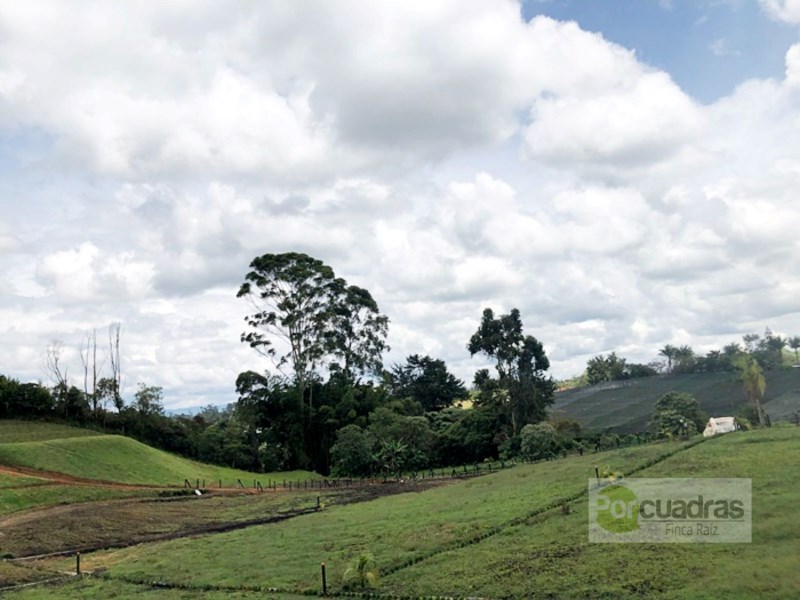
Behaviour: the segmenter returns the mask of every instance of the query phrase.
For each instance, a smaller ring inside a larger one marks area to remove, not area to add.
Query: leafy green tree
[[[498,375],[497,398],[509,408],[513,434],[518,434],[524,424],[544,420],[546,409],[554,400],[555,382],[545,374],[549,368],[549,362],[542,344],[535,337],[523,334],[523,327],[519,311],[515,308],[508,314],[496,318],[492,310],[488,308],[483,311],[482,319],[478,329],[469,341],[468,350],[472,356],[481,353],[495,360],[495,364]],[[480,382],[487,388],[488,380]]]
[[[281,377],[260,374],[252,371],[246,371],[237,376],[236,389],[238,396],[236,411],[240,419],[255,431],[260,431],[258,442],[272,448],[280,463],[282,470],[308,466],[310,459],[304,441],[302,417],[301,413],[302,407],[298,405],[294,389]]]
[[[681,373],[690,373],[694,371],[695,363],[695,355],[693,349],[687,345],[682,345],[676,349],[674,359],[674,371]]]
[[[783,364],[783,349],[788,345],[788,341],[780,335],[775,335],[770,332],[768,336],[765,337],[765,349],[772,359],[774,366],[779,367]]]
[[[348,286],[338,278],[331,297],[331,316],[329,325],[326,329],[327,352],[333,356],[332,369],[341,370],[348,381],[354,381],[361,374],[379,374],[383,367],[381,359],[383,352],[390,350],[386,341],[389,319],[380,313],[378,305],[367,290],[356,286]]]
[[[133,406],[140,416],[145,417],[164,414],[163,399],[163,391],[161,387],[155,386],[147,386],[143,383],[139,383],[137,392],[135,394]]]
[[[336,441],[331,449],[331,457],[333,466],[332,473],[338,476],[367,476],[372,473],[374,466],[372,450],[373,440],[369,434],[357,425],[351,424],[342,428],[337,432]]]
[[[343,288],[343,282],[337,280],[332,269],[320,261],[300,253],[266,254],[253,260],[237,296],[247,298],[254,310],[245,320],[250,329],[242,334],[241,339],[257,351],[273,360],[279,370],[289,364],[293,372],[300,406],[305,403],[305,396],[316,368],[327,349],[328,326],[332,316],[332,300],[337,290]],[[313,403],[309,397],[309,407]]]
[[[54,400],[50,391],[43,386],[33,383],[22,384],[15,379],[0,375],[0,418],[27,417],[41,417],[48,416],[54,409]]]
[[[471,409],[451,408],[430,415],[435,433],[434,444],[434,464],[443,465],[459,465],[478,462],[488,458],[498,458],[500,446],[509,438],[504,432],[508,427],[506,411],[501,406],[494,404],[478,404]]]
[[[800,354],[797,353],[800,351],[800,336],[794,336],[788,340],[788,344],[790,348],[792,348],[795,352],[795,364],[800,363]]]
[[[763,408],[763,404],[766,388],[766,382],[761,367],[756,359],[750,356],[743,356],[738,363],[741,373],[741,380],[743,384],[745,395],[749,404],[754,407],[757,413],[760,426],[765,426],[765,413]]]
[[[608,355],[599,355],[594,357],[587,362],[587,367],[586,371],[589,384],[592,385],[606,381],[610,381],[623,379],[627,377],[627,369],[626,360],[617,356],[615,352],[612,352]]]
[[[124,407],[124,402],[120,393],[118,382],[115,378],[108,377],[100,378],[97,384],[96,393],[102,405],[105,406],[109,401],[114,406],[118,413],[121,412]]]
[[[419,402],[425,412],[439,411],[453,405],[456,401],[466,399],[469,395],[462,381],[458,379],[448,371],[444,361],[426,356],[420,356],[416,354],[407,357],[405,365],[395,365],[392,370],[390,384],[392,395],[397,398],[403,398],[407,397]]]
[[[299,253],[265,254],[253,260],[237,295],[248,299],[255,311],[245,318],[249,328],[240,338],[258,352],[272,359],[279,370],[290,366],[296,388],[299,406],[305,406],[307,397],[308,417],[313,409],[314,383],[319,380],[317,370],[327,358],[332,372],[340,372],[352,383],[360,374],[380,371],[381,367],[381,354],[387,347],[385,343],[389,319],[381,315],[374,300],[365,289],[347,285],[344,280],[336,277],[332,269],[317,259]]]
[[[761,344],[760,337],[758,334],[753,333],[751,334],[747,334],[743,336],[743,340],[745,347],[745,351],[751,354],[755,352]]]
[[[701,409],[698,402],[691,394],[673,391],[663,395],[655,404],[651,425],[657,433],[670,436],[681,434],[690,435],[704,428],[707,418]]]
[[[369,433],[376,442],[378,446],[376,450],[379,460],[385,464],[391,458],[393,467],[397,470],[417,470],[428,466],[432,463],[433,437],[428,421],[424,417],[406,416],[397,414],[384,406],[375,410],[370,416]],[[402,447],[402,452],[396,450]]]
[[[533,424],[528,424],[523,427],[520,433],[521,445],[521,452],[523,457],[530,460],[545,458],[556,452],[557,446],[557,433],[555,428],[551,424],[544,422]]]

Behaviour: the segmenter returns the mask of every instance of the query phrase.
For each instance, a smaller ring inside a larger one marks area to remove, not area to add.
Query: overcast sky
[[[390,321],[388,364],[415,352],[441,358],[468,383],[482,363],[465,349],[483,308],[520,309],[527,332],[543,341],[557,378],[579,374],[590,356],[614,350],[634,361],[652,361],[663,344],[689,344],[702,352],[768,327],[781,334],[800,335],[800,0],[725,0],[488,1],[82,2],[0,1],[0,372],[23,380],[41,379],[45,347],[54,339],[64,341],[72,383],[79,384],[78,346],[85,330],[121,320],[125,395],[131,397],[138,382],[163,386],[168,408],[235,401],[234,382],[239,371],[271,366],[239,341],[248,304],[234,297],[253,256],[299,250],[322,260],[349,282],[369,289]]]

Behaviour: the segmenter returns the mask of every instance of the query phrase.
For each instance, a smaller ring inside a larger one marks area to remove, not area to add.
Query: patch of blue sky
[[[653,67],[666,71],[684,91],[702,103],[710,103],[729,94],[743,81],[754,78],[783,78],[785,68],[784,55],[791,45],[800,41],[800,33],[797,28],[771,19],[756,0],[523,0],[523,15],[527,21],[539,14],[562,20],[574,20],[585,30],[601,33],[605,39],[635,51],[639,60]]]

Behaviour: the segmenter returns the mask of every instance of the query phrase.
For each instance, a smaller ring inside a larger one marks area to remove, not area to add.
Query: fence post
[[[326,571],[326,567],[324,562],[322,562],[321,565],[322,590],[322,595],[325,596],[327,595],[327,590]]]
[[[76,575],[80,575],[81,573],[80,560],[80,553],[79,550],[76,554]]]
[[[191,486],[191,484],[188,479],[184,479],[184,488],[190,488]]]

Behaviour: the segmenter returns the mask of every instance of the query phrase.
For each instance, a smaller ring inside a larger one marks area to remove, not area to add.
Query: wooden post
[[[80,560],[80,552],[76,552],[76,575],[80,575],[81,573]]]
[[[219,483],[219,488],[222,488],[222,481],[220,478]]]
[[[596,465],[595,468],[595,472],[598,485],[599,487],[600,480],[599,469]]]
[[[325,596],[327,595],[327,588],[326,571],[326,567],[324,562],[322,562],[321,565],[322,590],[322,595]]]

